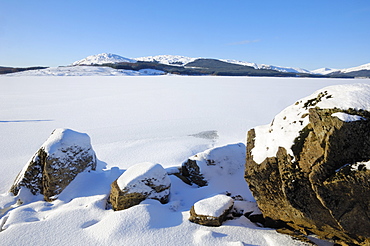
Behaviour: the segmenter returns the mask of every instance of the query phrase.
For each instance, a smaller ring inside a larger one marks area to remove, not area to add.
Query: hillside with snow
[[[337,75],[346,74],[356,76],[363,76],[370,77],[370,63],[368,63],[363,65],[355,67],[342,69],[320,68],[322,69],[313,70],[312,73],[326,75]]]
[[[138,61],[153,62],[159,63],[167,65],[173,65],[184,66],[188,63],[192,62],[200,58],[192,58],[183,56],[173,55],[160,55],[156,56],[151,56],[135,58],[134,59]]]
[[[47,68],[43,69],[31,70],[3,75],[4,76],[14,77],[25,76],[132,76],[155,75],[162,75],[165,73],[162,71],[151,69],[142,69],[137,71],[131,70],[119,69],[115,69],[108,67],[86,66],[79,65],[79,66],[55,67]]]
[[[102,53],[97,55],[92,55],[80,60],[76,61],[72,63],[73,66],[86,65],[98,65],[110,63],[116,63],[125,62],[134,63],[137,61],[136,60],[123,57],[115,54],[106,53]]]

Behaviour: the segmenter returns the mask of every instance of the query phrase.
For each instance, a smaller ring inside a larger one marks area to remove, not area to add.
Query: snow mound
[[[131,59],[127,58],[117,55],[109,53],[102,53],[100,54],[89,56],[83,59],[76,61],[72,63],[73,66],[84,65],[104,64],[113,63],[127,62],[130,63],[136,63],[136,60]]]
[[[165,72],[153,69],[143,69],[138,71],[118,69],[114,69],[109,67],[85,66],[76,66],[72,67],[68,66],[69,67],[54,67],[43,69],[31,70],[3,75],[4,76],[16,77],[21,76],[130,76],[153,75],[163,75]]]
[[[197,154],[188,159],[196,161],[204,178],[208,181],[214,180],[217,181],[219,176],[227,177],[231,175],[234,175],[242,171],[244,167],[245,151],[245,145],[240,143],[238,144],[232,144],[220,147],[213,148]]]
[[[291,148],[296,137],[298,137],[299,133],[309,122],[308,115],[308,110],[313,107],[328,108],[334,108],[334,107],[345,110],[351,108],[357,110],[361,109],[370,110],[370,85],[366,84],[351,84],[345,85],[329,86],[317,91],[309,96],[301,99],[294,104],[281,111],[274,119],[271,124],[263,126],[259,126],[255,128],[255,132],[256,136],[255,141],[255,146],[252,151],[253,159],[256,163],[261,163],[268,157],[275,157],[279,146],[284,147],[292,157],[293,155]]]
[[[233,204],[234,200],[230,197],[226,195],[220,194],[213,196],[199,201],[194,204],[194,209],[196,214],[201,215],[216,217],[218,217],[225,213],[225,211],[229,209]]]
[[[82,133],[74,131],[70,129],[62,128],[58,128],[53,131],[51,135],[47,140],[41,147],[44,151],[50,155],[58,156],[63,155],[66,147],[74,146],[78,146],[85,149],[89,149],[92,155],[94,155],[91,144],[90,138],[87,133]]]
[[[139,61],[152,62],[157,62],[162,64],[171,65],[176,65],[183,66],[200,58],[192,58],[183,56],[173,55],[159,55],[157,56],[151,56],[135,58],[135,60]]]

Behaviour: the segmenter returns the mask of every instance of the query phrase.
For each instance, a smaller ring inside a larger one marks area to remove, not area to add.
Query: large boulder
[[[257,127],[248,131],[245,178],[264,216],[277,221],[283,221],[293,228],[305,234],[315,233],[321,238],[333,240],[343,245],[370,245],[370,95],[370,85],[344,85],[325,88],[299,101],[278,114],[270,125]]]
[[[43,194],[46,201],[55,200],[58,196],[79,173],[96,169],[96,157],[91,145],[89,136],[85,133],[81,133],[68,129],[59,128],[54,130],[51,135],[30,160],[16,178],[10,190],[15,196],[22,187],[28,188],[33,195]]]
[[[155,164],[146,162],[144,163],[140,163],[130,167],[116,180],[112,183],[109,201],[114,211],[126,209],[138,204],[146,199],[154,199],[158,200],[162,203],[167,203],[169,199],[171,182],[166,170],[159,164]]]
[[[224,221],[226,221],[228,215],[233,207],[234,202],[233,198],[223,194],[219,194],[208,198],[200,200],[193,205],[190,211],[190,216],[189,221],[202,225],[209,226],[221,226]]]

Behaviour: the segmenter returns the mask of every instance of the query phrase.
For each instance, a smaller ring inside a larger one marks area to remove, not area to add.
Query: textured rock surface
[[[300,132],[290,150],[279,146],[276,156],[268,157],[261,163],[254,162],[252,150],[255,146],[256,133],[254,129],[249,130],[247,140],[246,179],[255,198],[264,216],[272,219],[285,221],[290,226],[306,234],[313,232],[323,238],[332,239],[341,244],[346,245],[354,244],[361,245],[370,245],[370,172],[362,162],[370,161],[370,112],[363,110],[349,110],[309,108],[309,122]],[[351,116],[356,115],[353,120],[346,121],[333,115],[336,111]],[[287,154],[292,152],[293,156]]]
[[[51,201],[57,198],[57,197],[80,172],[92,170],[96,170],[96,160],[95,153],[92,148],[90,143],[90,139],[87,134],[81,133],[68,129],[56,129],[43,145],[39,149],[19,174],[16,179],[10,190],[13,194],[17,194],[22,187],[28,188],[32,194],[43,194],[46,201]]]
[[[224,221],[226,221],[228,215],[233,207],[234,202],[232,198],[225,195],[216,195],[212,197],[205,199],[199,201],[193,205],[190,211],[190,216],[189,221],[202,225],[209,226],[221,226]]]
[[[161,165],[149,163],[140,163],[130,167],[116,180],[112,183],[109,201],[114,210],[123,210],[138,204],[146,199],[154,199],[158,200],[162,203],[167,203],[169,199],[171,182],[167,173]]]

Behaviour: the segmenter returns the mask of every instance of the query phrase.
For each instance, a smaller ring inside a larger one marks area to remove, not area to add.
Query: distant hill
[[[5,74],[19,72],[30,70],[44,69],[48,67],[28,67],[24,68],[8,67],[0,67],[0,74]]]
[[[103,53],[101,54],[89,56],[85,58],[72,63],[73,66],[82,65],[97,65],[109,63],[114,63],[127,62],[134,63],[137,61],[136,60],[123,57],[118,55],[107,53]]]

